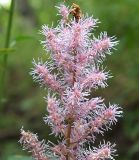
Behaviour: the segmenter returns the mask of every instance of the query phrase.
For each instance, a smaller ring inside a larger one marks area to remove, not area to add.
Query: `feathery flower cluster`
[[[23,149],[28,149],[31,153],[32,151],[32,155],[35,160],[48,160],[48,159],[45,154],[46,146],[44,140],[41,141],[41,143],[38,139],[37,135],[30,132],[25,132],[22,128],[21,130],[21,134],[22,136],[20,140],[20,143],[22,143],[24,147]]]
[[[84,148],[85,144],[90,141],[94,143],[96,139],[96,134],[102,134],[110,128],[110,127],[117,122],[117,118],[121,117],[122,112],[120,107],[115,104],[107,106],[104,104],[104,100],[100,97],[92,98],[90,100],[91,89],[97,90],[99,87],[104,88],[108,86],[107,81],[112,76],[100,66],[105,59],[107,54],[111,54],[111,50],[114,49],[118,42],[115,41],[115,37],[109,37],[106,32],[102,33],[96,38],[92,32],[99,22],[92,17],[89,17],[82,14],[79,6],[75,4],[70,8],[65,6],[63,3],[58,7],[59,15],[63,17],[56,28],[50,28],[46,25],[42,26],[42,31],[40,32],[44,35],[45,39],[42,43],[45,50],[50,53],[50,61],[43,63],[41,59],[37,62],[33,61],[34,67],[31,73],[35,81],[39,82],[40,85],[44,87],[49,87],[49,94],[46,98],[48,115],[44,119],[45,123],[51,126],[52,132],[55,135],[61,137],[61,142],[58,144],[49,145],[46,149],[44,142],[39,142],[37,136],[29,132],[26,132],[21,128],[21,136],[20,143],[23,144],[24,148],[32,152],[33,157],[37,160],[46,160],[52,158],[47,156],[45,150],[49,149],[53,158],[61,160],[99,160],[114,159],[113,157],[116,151],[114,148],[115,144],[113,145],[109,142],[101,144],[98,148],[90,146],[88,150]],[[70,13],[74,18],[69,18]],[[55,96],[53,93],[55,91]]]

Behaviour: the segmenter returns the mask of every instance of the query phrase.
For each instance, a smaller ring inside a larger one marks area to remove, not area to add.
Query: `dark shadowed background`
[[[0,0],[0,78],[2,78],[3,66],[3,58],[6,53],[8,58],[7,64],[5,84],[0,85],[4,89],[5,95],[0,101],[0,160],[29,160],[27,157],[21,158],[22,155],[29,156],[27,152],[23,151],[19,143],[18,142],[20,134],[20,129],[23,125],[26,130],[30,130],[39,134],[40,139],[49,139],[55,141],[54,137],[49,135],[50,131],[43,121],[43,117],[46,113],[46,105],[43,97],[47,95],[47,91],[40,88],[38,84],[34,83],[29,73],[32,66],[32,59],[42,56],[46,59],[47,57],[39,41],[43,38],[38,32],[43,24],[53,25],[55,26],[59,17],[56,16],[57,12],[55,6],[59,4],[60,0],[15,0],[15,5],[9,50],[5,48],[6,35],[7,25],[9,13],[8,0]],[[116,126],[112,126],[113,130],[105,133],[104,137],[99,137],[100,140],[106,139],[116,143],[119,156],[115,158],[118,160],[139,160],[139,1],[137,0],[71,0],[67,0],[67,4],[71,6],[73,2],[79,4],[84,13],[88,12],[89,16],[93,14],[95,18],[99,18],[101,22],[95,33],[96,36],[102,31],[107,31],[110,36],[116,35],[117,39],[120,41],[116,51],[111,56],[107,56],[104,66],[107,65],[107,69],[110,69],[114,77],[108,81],[109,87],[105,89],[100,89],[92,94],[95,94],[93,96],[99,95],[105,98],[106,102],[117,103],[123,107],[124,115],[119,121]],[[0,87],[0,93],[2,90]]]

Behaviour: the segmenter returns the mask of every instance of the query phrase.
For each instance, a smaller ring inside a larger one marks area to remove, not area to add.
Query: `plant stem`
[[[80,7],[78,5],[74,4],[73,4],[72,8],[73,8],[71,12],[70,13],[72,14],[78,24],[79,18],[80,20],[81,14]],[[70,147],[71,143],[70,141],[71,131],[72,126],[73,122],[73,120],[71,119],[68,120],[67,136],[66,143],[67,143],[67,147]],[[73,88],[76,81],[76,68],[73,72]],[[75,59],[76,55],[76,50],[74,53],[74,63],[75,67],[77,62],[76,61],[76,57]],[[67,160],[69,160],[69,155],[67,152],[66,159]]]
[[[70,147],[70,140],[71,130],[72,124],[72,120],[69,119],[68,122],[67,135],[66,139],[67,147]],[[69,154],[67,152],[66,159],[67,160],[69,159]]]
[[[67,138],[66,139],[67,147],[70,147],[71,143],[70,140],[71,132],[73,121],[72,117],[68,119],[68,123],[67,132]],[[73,88],[76,81],[76,68],[73,73]],[[76,59],[76,57],[75,59],[76,55],[76,51],[74,54],[74,63],[76,67],[76,62],[77,64]],[[69,154],[66,155],[66,160],[69,160]]]
[[[15,4],[15,0],[11,0],[11,3],[9,13],[8,23],[7,27],[6,38],[4,47],[7,48],[9,48],[11,33],[12,24],[13,18],[14,8]],[[8,58],[8,54],[4,54],[3,59],[3,69],[2,67],[3,71],[2,72],[0,84],[1,85],[0,89],[1,87],[0,91],[1,89],[1,97],[0,95],[1,101],[4,97],[5,99],[5,92],[6,78],[7,63]]]

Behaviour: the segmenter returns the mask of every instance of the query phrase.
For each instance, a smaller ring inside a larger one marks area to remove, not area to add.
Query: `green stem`
[[[10,39],[11,31],[12,24],[13,18],[14,8],[15,0],[11,0],[11,3],[9,12],[9,16],[7,28],[6,39],[5,44],[5,48],[8,48],[9,46]],[[6,58],[5,59],[6,61]]]
[[[10,40],[11,32],[13,17],[15,2],[15,0],[11,0],[11,3],[9,13],[8,23],[7,27],[6,38],[4,47],[7,48],[9,48]],[[6,74],[7,66],[8,54],[4,54],[3,59],[3,69],[2,67],[3,71],[2,72],[0,84],[1,85],[0,89],[1,87],[0,91],[1,89],[1,97],[0,95],[1,101],[5,96],[5,87],[6,81],[5,83],[6,79]]]

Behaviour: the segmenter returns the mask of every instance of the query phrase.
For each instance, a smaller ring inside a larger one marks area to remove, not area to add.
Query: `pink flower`
[[[92,42],[92,52],[90,52],[90,55],[94,57],[103,58],[105,58],[105,54],[111,54],[111,50],[112,48],[116,49],[114,48],[118,43],[119,42],[114,40],[117,39],[113,36],[114,37],[108,37],[106,32],[102,33],[101,33],[98,39],[94,37],[94,40]]]
[[[33,69],[32,73],[31,71],[31,75],[32,75],[34,80],[39,82],[41,85],[45,86],[47,85],[52,89],[60,93],[62,93],[62,86],[61,86],[59,81],[57,79],[56,75],[51,74],[48,68],[48,63],[44,64],[41,63],[43,62],[39,62],[37,65],[35,61],[33,61],[33,62],[35,69]]]
[[[107,83],[106,82],[108,78],[112,78],[111,77],[109,74],[109,72],[105,72],[104,70],[100,71],[99,70],[99,69],[94,66],[90,69],[85,71],[85,75],[82,79],[81,77],[81,83],[84,89],[85,88],[98,88],[98,86],[102,87],[103,88],[107,87]]]
[[[40,59],[38,63],[33,62],[34,66],[31,73],[35,81],[39,82],[39,84],[45,88],[49,87],[48,94],[48,98],[46,99],[48,116],[47,114],[44,118],[44,122],[51,126],[52,132],[55,136],[60,136],[61,143],[55,144],[49,144],[49,149],[53,160],[53,156],[61,160],[97,160],[112,159],[115,154],[115,145],[111,145],[110,142],[102,144],[97,148],[90,146],[88,150],[84,148],[86,143],[90,142],[94,143],[97,138],[97,134],[102,134],[109,129],[112,125],[116,123],[118,118],[121,117],[122,113],[121,109],[117,104],[111,105],[110,103],[108,108],[104,103],[104,99],[97,97],[91,98],[93,92],[99,87],[103,88],[108,87],[107,80],[112,77],[109,72],[101,67],[102,63],[105,59],[107,54],[111,54],[111,50],[115,49],[115,45],[119,42],[115,41],[115,37],[109,37],[106,32],[100,34],[99,38],[95,38],[92,32],[98,23],[98,20],[91,17],[81,15],[80,19],[77,20],[75,14],[80,14],[80,10],[79,5],[73,4],[72,11],[75,12],[72,19],[69,18],[69,9],[63,3],[58,7],[59,13],[62,17],[62,19],[56,27],[49,27],[46,25],[42,26],[42,33],[45,39],[41,43],[50,56],[44,64]],[[25,132],[22,128],[20,141],[25,148],[32,152],[33,157],[37,160],[48,160],[44,153],[46,149],[44,143],[38,141],[37,136],[29,132]],[[52,90],[56,92],[55,97],[52,93]],[[90,39],[93,35],[94,39]]]
[[[58,30],[56,29],[49,28],[49,27],[45,25],[43,26],[42,27],[42,31],[41,32],[45,37],[45,41],[41,41],[41,42],[46,50],[49,51],[50,51],[54,54],[58,54],[56,53],[60,52],[60,49],[57,36]]]
[[[22,149],[26,149],[30,151],[31,153],[32,151],[32,155],[35,160],[48,160],[48,159],[45,154],[46,150],[47,149],[45,144],[44,141],[41,141],[41,143],[38,139],[37,135],[30,132],[25,132],[22,128],[21,130],[21,138],[19,142],[23,145],[24,148]]]
[[[94,19],[93,17],[84,16],[80,21],[79,24],[80,22],[85,30],[86,28],[86,30],[88,33],[93,29],[96,27],[97,27],[98,22],[99,24],[98,19]]]
[[[47,104],[47,110],[49,114],[49,115],[44,118],[44,121],[47,123],[52,126],[53,132],[53,133],[57,134],[61,132],[64,126],[63,127],[64,118],[64,114],[61,113],[63,113],[63,109],[60,107],[60,103],[57,101],[55,97],[52,97],[48,96],[47,100],[46,98]]]
[[[67,8],[64,4],[60,4],[60,6],[56,6],[59,12],[59,16],[60,14],[62,16],[64,21],[66,22],[68,19],[69,11],[68,6]]]
[[[87,117],[88,114],[90,114],[90,112],[94,112],[96,110],[100,109],[102,107],[103,103],[102,104],[103,101],[104,100],[98,97],[95,98],[90,99],[92,100],[88,100],[82,104],[81,108],[79,114],[80,112],[81,117]]]
[[[112,124],[117,122],[117,118],[121,117],[122,111],[120,110],[121,108],[119,106],[115,105],[111,105],[107,108],[104,104],[99,110],[95,111],[95,115],[96,114],[93,120],[89,122],[89,125],[88,125],[90,128],[90,130],[92,133],[95,132],[103,134],[103,133],[106,127],[106,130],[108,130]]]
[[[115,144],[113,145],[111,145],[109,141],[106,145],[104,142],[104,144],[99,146],[99,148],[95,148],[91,151],[88,152],[86,156],[86,160],[99,160],[110,159],[114,160],[113,157],[114,153],[115,155],[116,150],[112,148],[115,147]]]

